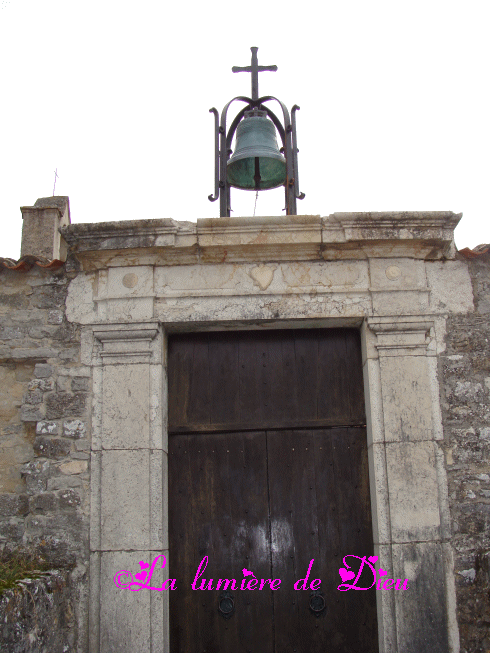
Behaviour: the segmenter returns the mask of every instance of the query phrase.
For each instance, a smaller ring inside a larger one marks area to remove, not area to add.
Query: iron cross
[[[267,66],[259,66],[258,63],[257,53],[258,47],[251,47],[252,56],[251,61],[251,66],[244,67],[240,67],[236,66],[232,67],[232,73],[241,72],[251,72],[252,76],[252,99],[257,100],[259,96],[258,93],[258,73],[264,71],[277,71],[277,65]]]

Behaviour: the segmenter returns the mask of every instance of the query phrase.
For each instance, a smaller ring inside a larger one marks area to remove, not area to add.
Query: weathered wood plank
[[[172,336],[169,341],[169,427],[171,432],[255,429],[302,427],[306,428],[334,425],[364,425],[365,417],[359,337],[355,330],[326,329],[252,332],[215,332]],[[185,350],[185,341],[189,350]]]

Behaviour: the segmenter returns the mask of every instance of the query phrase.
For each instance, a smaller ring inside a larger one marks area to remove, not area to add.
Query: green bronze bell
[[[245,118],[238,124],[236,135],[236,142],[235,151],[227,163],[227,181],[230,186],[246,190],[265,190],[278,187],[286,183],[286,160],[279,151],[274,124],[265,116],[265,112],[251,112],[245,114]]]

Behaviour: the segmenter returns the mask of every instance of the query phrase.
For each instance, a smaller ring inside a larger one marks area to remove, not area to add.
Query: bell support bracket
[[[214,113],[215,119],[215,187],[214,194],[209,195],[208,198],[212,202],[217,200],[219,196],[219,113],[215,108],[211,108],[209,113]]]
[[[215,117],[215,188],[214,195],[209,195],[208,200],[215,201],[220,197],[220,217],[229,217],[231,209],[230,202],[230,189],[227,179],[227,163],[232,151],[231,144],[238,125],[243,118],[246,111],[256,108],[265,111],[275,126],[281,138],[286,161],[286,178],[285,189],[286,215],[296,215],[296,199],[302,199],[306,196],[299,191],[297,153],[296,118],[295,114],[300,106],[294,105],[291,111],[291,117],[284,103],[272,96],[265,96],[255,99],[243,96],[237,96],[228,102],[223,109],[221,115],[221,120],[218,119],[218,112],[214,107],[209,110]],[[226,126],[227,113],[230,106],[235,101],[245,102],[246,106],[239,111],[232,122],[228,132]],[[270,101],[278,102],[282,110],[284,126],[271,109],[264,104]]]

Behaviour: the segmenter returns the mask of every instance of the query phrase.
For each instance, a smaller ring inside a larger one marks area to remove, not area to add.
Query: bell
[[[278,187],[286,183],[286,160],[279,151],[277,143],[274,124],[265,116],[265,112],[250,112],[245,113],[245,117],[237,126],[235,151],[227,163],[227,180],[229,185],[243,190],[265,190]]]

